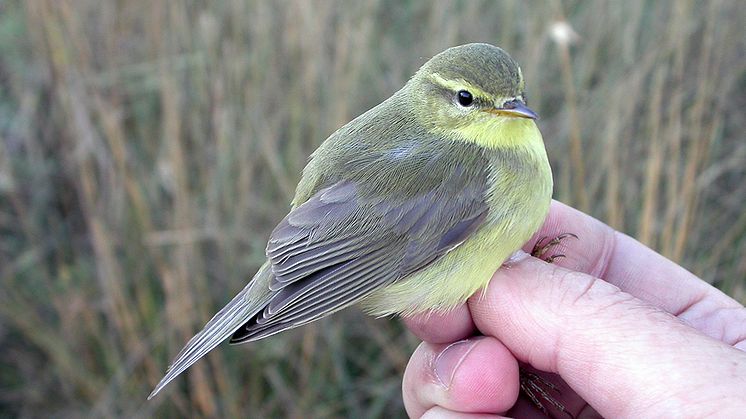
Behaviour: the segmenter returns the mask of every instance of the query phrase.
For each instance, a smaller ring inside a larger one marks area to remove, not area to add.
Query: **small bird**
[[[476,43],[450,48],[429,59],[397,93],[334,132],[312,155],[299,182],[290,211],[271,233],[266,249],[267,260],[250,282],[186,344],[148,398],[155,396],[163,387],[229,336],[231,344],[255,341],[314,321],[357,303],[374,316],[398,315],[407,316],[431,311],[442,312],[456,307],[488,283],[494,272],[539,229],[548,211],[554,183],[543,140],[535,121],[537,115],[526,104],[525,82],[520,67],[504,50],[488,44]]]

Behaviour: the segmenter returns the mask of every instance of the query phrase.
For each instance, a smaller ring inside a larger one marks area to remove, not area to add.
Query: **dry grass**
[[[746,8],[741,1],[552,2],[410,2],[374,1],[352,5],[344,2],[172,2],[65,0],[0,2],[0,364],[0,410],[3,416],[106,417],[178,416],[269,417],[373,417],[403,415],[398,382],[415,341],[394,321],[367,319],[355,310],[261,343],[217,350],[152,402],[144,399],[175,352],[252,274],[262,260],[265,237],[284,212],[307,155],[335,128],[393,93],[426,58],[450,45],[481,40],[502,45],[522,63],[532,106],[538,110],[557,181],[556,197],[586,210],[658,250],[746,302],[746,145],[744,141],[746,93]],[[552,23],[565,18],[581,37],[573,45],[559,44],[549,36]]]

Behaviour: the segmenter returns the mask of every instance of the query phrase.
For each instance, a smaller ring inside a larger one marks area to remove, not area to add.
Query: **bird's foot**
[[[520,370],[520,388],[523,395],[539,410],[548,417],[552,417],[547,406],[551,406],[556,410],[571,418],[575,417],[550,393],[555,393],[560,394],[559,389],[553,384],[540,376],[522,368]],[[559,258],[566,257],[564,254],[556,254],[549,256],[545,256],[548,251],[553,247],[561,243],[562,240],[570,237],[578,239],[578,236],[572,233],[563,233],[551,239],[545,236],[540,238],[535,244],[530,255],[550,263]]]
[[[559,389],[553,384],[542,377],[521,367],[519,372],[520,382],[520,388],[523,395],[537,408],[545,415],[550,418],[554,417],[550,412],[547,405],[551,405],[555,409],[573,419],[575,418],[565,407],[561,402],[554,397],[551,393],[561,394]]]
[[[550,264],[556,259],[566,257],[564,254],[557,254],[549,256],[544,256],[549,249],[561,243],[562,240],[570,237],[578,239],[578,236],[572,233],[563,233],[550,240],[549,241],[547,236],[541,237],[535,244],[530,255],[543,260]]]

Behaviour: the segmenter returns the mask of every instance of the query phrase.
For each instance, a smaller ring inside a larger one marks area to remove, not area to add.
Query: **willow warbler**
[[[219,312],[183,348],[149,398],[228,336],[232,344],[253,341],[309,323],[361,301],[366,312],[379,316],[450,310],[487,285],[492,275],[511,254],[521,247],[542,224],[551,200],[553,181],[543,141],[534,119],[538,116],[526,106],[525,82],[518,64],[502,49],[488,44],[469,44],[448,49],[426,62],[399,92],[334,132],[312,155],[300,181],[289,214],[274,228],[266,248],[267,260],[246,287]]]

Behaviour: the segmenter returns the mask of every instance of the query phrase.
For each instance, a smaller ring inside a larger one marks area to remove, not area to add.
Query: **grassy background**
[[[310,326],[251,345],[219,348],[150,403],[145,398],[181,345],[245,283],[262,261],[265,238],[283,214],[308,154],[334,129],[393,93],[429,56],[458,43],[481,40],[503,46],[522,64],[532,106],[543,116],[540,122],[556,178],[555,196],[634,236],[741,300],[746,302],[746,115],[746,3],[741,1],[507,2],[320,2],[26,0],[0,3],[0,416],[53,417],[203,417],[360,417],[403,416],[399,378],[416,341],[395,321],[369,319],[353,309]],[[557,22],[567,21],[579,36],[572,42],[557,42]]]

